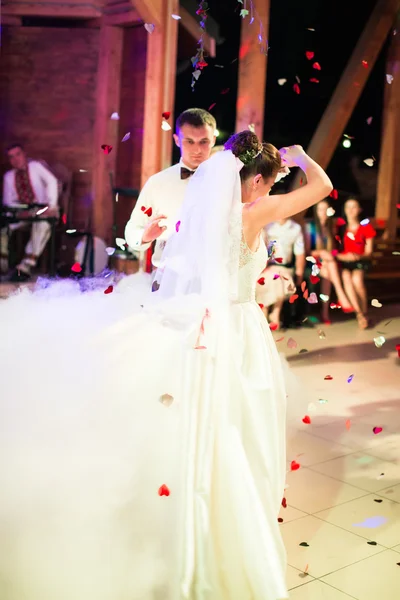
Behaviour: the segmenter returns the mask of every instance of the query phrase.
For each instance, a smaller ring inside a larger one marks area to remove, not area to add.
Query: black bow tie
[[[186,179],[187,179],[195,173],[195,171],[194,170],[190,170],[184,167],[181,167],[181,179],[185,180]]]

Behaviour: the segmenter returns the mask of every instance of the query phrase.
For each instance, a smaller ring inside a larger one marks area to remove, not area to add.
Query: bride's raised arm
[[[308,208],[324,198],[332,191],[333,187],[331,181],[323,169],[312,159],[305,153],[301,146],[291,146],[291,147],[280,150],[283,166],[292,167],[298,166],[303,170],[307,178],[307,184],[298,189],[285,194],[272,196],[268,195],[260,197],[248,206],[248,214],[247,218],[252,222],[253,227],[258,229],[263,227],[269,223],[290,217]]]

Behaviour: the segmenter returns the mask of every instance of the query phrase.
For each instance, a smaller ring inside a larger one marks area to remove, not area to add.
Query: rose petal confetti
[[[282,79],[278,79],[278,83],[281,87],[282,86],[287,82],[287,79],[281,78]]]
[[[309,296],[309,291],[310,290],[306,289],[303,294],[303,298],[307,300]]]
[[[122,238],[118,238],[118,236],[115,241],[118,247],[122,249],[123,250],[125,250],[127,245],[126,240]]]
[[[316,78],[310,78],[309,81],[313,83],[319,83],[319,80]]]
[[[320,329],[319,328],[318,333],[319,339],[325,339],[326,337],[326,336],[325,332]]]
[[[306,53],[305,54],[308,60],[312,60],[312,59],[314,56],[314,52],[312,51],[306,51]]]
[[[374,427],[372,431],[376,435],[382,432],[383,430],[383,428],[381,427]]]
[[[106,153],[107,155],[111,153],[113,147],[109,145],[104,144],[100,146],[103,151],[105,155]]]
[[[115,112],[113,113],[112,113],[110,118],[112,119],[110,120],[119,120],[120,118],[119,114],[117,113],[119,112]]]
[[[372,167],[374,163],[374,160],[372,158],[368,158],[363,161],[367,166]]]
[[[333,377],[330,375],[326,375],[324,378],[324,380],[331,381],[329,380],[333,380]]]
[[[318,299],[316,293],[312,292],[309,297],[307,301],[311,304],[315,304],[318,303]]]
[[[334,207],[328,207],[328,208],[326,212],[327,216],[330,217],[334,216],[336,212],[333,208]]]
[[[145,22],[144,27],[149,34],[152,34],[154,32],[155,26],[154,24],[146,23]]]
[[[131,133],[129,132],[125,134],[121,141],[121,142],[125,142],[130,139],[131,135]]]
[[[164,496],[168,497],[170,495],[170,491],[167,485],[163,484],[159,489],[158,491],[158,495],[160,496]]]
[[[365,226],[370,223],[370,220],[368,218],[364,218],[366,219],[361,220],[360,224],[361,226]]]
[[[296,75],[295,78],[298,84],[302,83],[301,82],[300,78]]]
[[[329,195],[332,198],[336,200],[338,199],[338,190],[334,189],[333,189]]]
[[[316,263],[316,259],[312,256],[308,256],[307,255],[306,260],[312,263]]]
[[[320,294],[319,296],[322,301],[324,302],[328,302],[329,300],[329,296],[328,296],[324,294]]]
[[[296,94],[300,94],[300,88],[298,84],[296,82],[293,86],[293,89]]]
[[[273,331],[277,330],[278,328],[278,324],[276,323],[270,323],[269,326],[270,330]]]
[[[368,62],[366,60],[362,60],[362,64],[364,68],[368,68]]]
[[[307,414],[302,420],[303,423],[307,424],[311,424],[311,419]]]
[[[276,280],[280,278],[280,275],[276,273],[273,275],[273,280]]]
[[[291,471],[295,471],[299,469],[301,465],[294,460],[291,463]]]
[[[371,116],[369,117],[368,117],[366,121],[369,126],[372,122],[373,118],[372,116]]]
[[[167,394],[163,394],[159,399],[160,402],[166,407],[170,407],[174,400],[174,398],[172,395],[165,393]]]
[[[170,112],[163,112],[162,115],[163,118],[167,120],[170,118],[171,114]]]
[[[284,336],[280,338],[275,340],[276,342],[277,343],[283,341],[285,338],[285,336]]]
[[[354,378],[354,374],[351,374],[347,379],[347,383],[351,383],[352,382]]]
[[[341,226],[345,226],[346,225],[346,221],[341,217],[338,217],[336,222],[339,227]]]
[[[289,338],[288,342],[287,343],[287,347],[290,348],[297,348],[297,343],[293,338]]]
[[[112,256],[115,253],[116,249],[112,247],[107,247],[106,250],[106,252],[108,256]]]
[[[313,65],[313,68],[316,70],[321,70],[321,67],[319,63],[317,62],[316,61]]]
[[[375,338],[374,337],[374,342],[376,347],[379,348],[381,348],[384,344],[386,342],[386,338],[383,336],[379,336]]]
[[[112,293],[114,288],[113,285],[108,286],[104,291],[104,294],[108,294]]]
[[[262,277],[256,282],[260,285],[265,285],[265,277]]]
[[[176,14],[171,14],[171,17],[175,20],[180,20],[181,18],[181,16]]]
[[[285,497],[282,499],[282,503],[281,504],[283,508],[287,508],[287,501]]]
[[[79,273],[82,271],[82,265],[76,262],[72,265],[71,270],[72,272]]]
[[[386,80],[388,84],[391,84],[393,81],[393,75],[389,74],[386,74]]]
[[[382,306],[382,305],[379,301],[379,300],[375,298],[371,300],[371,306],[378,308],[381,308]]]
[[[142,206],[141,209],[144,214],[149,217],[153,216],[152,215],[152,207],[147,208],[144,206]]]
[[[375,541],[368,541],[367,544],[375,546],[377,545],[377,542]]]
[[[321,279],[317,276],[311,275],[310,277],[310,281],[313,285],[318,283],[320,280]]]
[[[290,296],[289,303],[292,304],[299,298],[299,295],[297,294],[292,294],[294,295]]]
[[[170,131],[171,130],[171,126],[168,122],[164,120],[161,125],[162,130],[166,131]]]
[[[284,520],[282,519],[284,518],[278,517],[278,523],[283,523]]]
[[[178,234],[180,228],[181,222],[182,221],[178,221],[175,226],[175,229]]]

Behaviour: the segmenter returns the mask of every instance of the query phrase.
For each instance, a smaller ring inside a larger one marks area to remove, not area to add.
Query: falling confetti
[[[307,255],[306,260],[312,263],[316,263],[316,259],[312,256],[308,256]]]
[[[379,301],[379,300],[375,298],[371,300],[371,306],[378,308],[381,308],[382,306],[382,305]]]
[[[381,348],[384,344],[386,342],[386,338],[383,336],[379,336],[375,338],[374,337],[374,342],[376,347],[379,348]]]
[[[313,83],[319,83],[319,80],[318,79],[313,77],[314,78],[310,78],[309,81]]]
[[[117,113],[119,112],[114,112],[113,114],[112,112],[111,118],[110,116],[111,120],[119,120],[120,118],[119,114]]]
[[[291,463],[291,471],[295,471],[299,469],[301,465],[294,460]]]
[[[292,304],[299,298],[299,295],[297,294],[292,294],[294,295],[290,296],[289,303]]]
[[[314,52],[312,51],[306,51],[306,53],[305,54],[308,60],[312,60],[312,59],[314,56]]]
[[[386,74],[386,80],[388,84],[391,84],[393,81],[393,75],[389,74]]]
[[[361,220],[360,224],[361,226],[365,226],[369,224],[370,222],[371,221],[367,218],[362,220]]]
[[[276,273],[273,275],[273,280],[276,280],[280,278],[280,275]]]
[[[269,326],[271,331],[274,331],[278,329],[278,324],[276,323],[270,323]]]
[[[348,420],[346,420],[345,427],[346,425],[346,430],[350,430],[351,426],[351,422],[348,418]]]
[[[328,401],[325,399],[320,399],[317,401],[321,404],[326,404]]]
[[[130,139],[131,135],[131,133],[129,132],[125,134],[121,141],[121,142],[125,142]]]
[[[365,59],[364,61],[363,59],[362,64],[364,68],[368,68],[368,63]]]
[[[160,496],[164,496],[168,497],[170,495],[170,491],[167,485],[163,484],[159,489],[158,491],[158,495]]]
[[[262,277],[256,282],[260,285],[265,285],[265,277]]]
[[[367,166],[372,167],[374,163],[374,160],[372,158],[368,158],[363,161]]]
[[[317,284],[320,280],[321,279],[317,276],[313,275],[310,276],[310,281],[313,285]]]
[[[293,89],[296,94],[300,94],[300,88],[298,84],[296,82],[293,86]]]
[[[316,70],[321,70],[321,67],[319,63],[318,62],[314,62],[313,67]]]
[[[154,24],[145,23],[144,26],[144,27],[149,34],[152,34],[154,32],[155,26]]]
[[[152,207],[146,208],[144,205],[143,207],[142,205],[141,210],[146,216],[151,217],[152,215]]]
[[[111,153],[113,147],[109,145],[104,144],[100,146],[103,151],[105,155],[106,153],[107,155]]]
[[[350,375],[347,379],[347,383],[351,383],[352,382],[354,378],[354,374]]]
[[[303,423],[307,424],[311,424],[311,419],[307,414],[302,420]]]
[[[373,118],[372,116],[371,116],[369,117],[368,117],[366,121],[369,126],[372,122]]]
[[[330,375],[326,375],[324,378],[324,380],[328,381],[333,380],[333,377]]]
[[[315,304],[318,303],[318,299],[316,293],[312,292],[309,297],[307,301],[311,304]],[[317,279],[319,279],[318,277]]]
[[[180,228],[181,222],[182,221],[178,221],[175,226],[175,229],[178,234]]]
[[[397,344],[396,347],[396,351],[398,352],[398,356],[400,359],[400,344]]]
[[[332,198],[336,200],[338,199],[338,190],[334,189],[333,189],[329,195]]]
[[[329,296],[328,296],[324,294],[320,294],[319,296],[322,301],[324,302],[328,302],[329,300]]]
[[[116,249],[112,247],[107,247],[106,250],[105,250],[108,256],[112,256],[115,253]]]
[[[374,499],[374,502],[378,503],[382,503],[384,501],[381,499]]]
[[[334,216],[336,212],[333,208],[334,207],[328,207],[328,208],[326,212],[327,216],[330,217]]]
[[[297,348],[297,343],[293,338],[289,338],[288,342],[287,343],[287,347],[292,349]]]
[[[287,508],[287,501],[285,497],[282,499],[282,503],[281,504],[283,508]]]
[[[75,273],[80,273],[82,270],[82,266],[78,263],[74,263],[71,268],[71,271]]]
[[[169,394],[163,394],[159,399],[160,402],[166,407],[170,407],[174,400],[173,396]]]
[[[163,118],[167,120],[170,118],[171,114],[171,113],[167,111],[168,112],[163,112],[162,115]]]
[[[181,16],[176,14],[171,14],[171,17],[175,20],[180,20],[181,18]]]
[[[306,542],[301,542],[299,545],[299,546],[304,547],[309,547],[309,544]]]
[[[303,350],[302,348],[299,352],[299,354],[307,353],[308,351],[308,350],[303,348]]]
[[[162,130],[166,131],[170,131],[171,130],[171,126],[168,122],[164,120],[161,125]]]
[[[376,435],[382,432],[383,430],[383,428],[381,427],[374,427],[372,431]]]
[[[279,79],[278,78],[278,83],[281,87],[282,86],[287,82],[287,79],[283,78]]]
[[[104,294],[108,294],[112,293],[114,288],[113,285],[108,286],[104,291]]]
[[[326,336],[325,332],[320,329],[319,328],[318,333],[319,339],[325,339],[326,337]]]

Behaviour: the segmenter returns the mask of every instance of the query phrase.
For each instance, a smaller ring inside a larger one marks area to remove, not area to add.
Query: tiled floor
[[[288,507],[281,510],[282,530],[288,556],[288,583],[291,600],[398,600],[400,596],[400,359],[395,348],[400,342],[400,306],[391,306],[370,310],[376,325],[367,331],[359,331],[354,321],[350,319],[333,325],[274,334],[277,339],[284,337],[278,346],[307,390],[309,404],[307,410],[312,424],[304,424],[289,442],[288,461],[295,459],[302,465],[298,471],[288,472],[286,496]],[[373,339],[382,334],[387,340],[381,348],[376,347]],[[297,349],[289,349],[286,344],[290,336],[297,341]],[[372,432],[375,427],[383,428],[379,433]],[[355,376],[348,384],[349,375]],[[323,379],[329,374],[333,379]],[[309,350],[300,354],[299,349]]]

